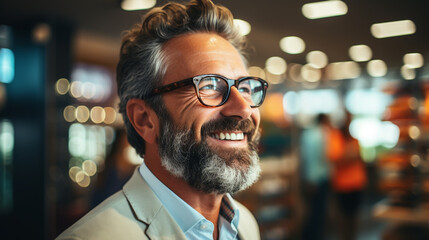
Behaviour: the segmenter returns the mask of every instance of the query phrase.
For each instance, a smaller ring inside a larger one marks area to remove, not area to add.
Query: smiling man
[[[234,27],[232,14],[226,8],[215,5],[210,0],[195,0],[185,5],[170,3],[147,13],[143,20],[124,36],[117,72],[118,85],[120,100],[120,111],[123,115],[129,142],[144,159],[144,163],[138,168],[122,190],[99,205],[57,238],[60,239],[260,239],[258,227],[252,214],[229,195],[247,188],[257,180],[260,171],[259,160],[256,150],[259,138],[260,117],[258,108],[263,102],[268,84],[262,79],[248,76],[245,60],[242,53],[244,40]]]

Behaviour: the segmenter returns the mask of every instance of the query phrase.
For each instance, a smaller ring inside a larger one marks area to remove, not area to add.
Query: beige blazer
[[[137,169],[128,182],[124,185],[123,189],[107,199],[88,213],[56,238],[57,240],[70,239],[113,240],[124,239],[128,240],[137,239],[186,239],[185,235],[173,218],[167,211],[148,185],[141,176]],[[239,238],[242,240],[254,240],[260,239],[259,229],[255,219],[248,209],[239,203],[235,202],[239,208],[240,213],[239,224]]]

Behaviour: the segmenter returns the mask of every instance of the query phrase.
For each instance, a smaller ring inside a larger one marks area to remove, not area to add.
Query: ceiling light
[[[372,34],[375,38],[385,38],[397,36],[414,34],[416,30],[416,27],[413,21],[409,20],[403,20],[399,21],[395,21],[382,23],[373,24],[370,29]]]
[[[327,65],[328,61],[328,58],[326,54],[321,51],[311,51],[306,55],[306,59],[309,65],[310,64],[312,67],[317,68],[323,68]]]
[[[130,11],[140,10],[147,9],[154,7],[156,3],[156,0],[123,0],[121,3],[121,7],[123,10]]]
[[[43,44],[48,42],[50,40],[51,36],[51,28],[48,24],[44,23],[40,23],[36,25],[33,30],[33,38],[35,42]]]
[[[309,82],[316,82],[320,81],[322,74],[320,69],[312,67],[310,64],[306,64],[308,65],[304,65],[301,69],[301,74],[302,78]]]
[[[234,26],[238,29],[239,33],[244,36],[249,34],[251,30],[251,25],[246,21],[239,19],[234,19],[233,22],[234,22]]]
[[[70,88],[70,84],[68,80],[64,78],[61,78],[56,82],[55,87],[56,91],[59,95],[63,95],[67,93],[68,92]]]
[[[267,60],[265,64],[268,72],[275,75],[281,75],[285,73],[287,67],[286,62],[283,58],[274,56],[276,57],[271,57],[268,59]]]
[[[264,79],[266,78],[265,73],[265,71],[261,68],[257,66],[252,66],[248,68],[248,72],[250,76],[258,77]]]
[[[387,67],[386,63],[382,60],[376,59],[378,60],[372,60],[368,62],[367,67],[368,74],[373,77],[381,77],[386,75],[387,71]]]
[[[351,61],[347,61],[345,62],[337,62],[328,64],[328,65],[326,69],[326,75],[328,79],[334,80],[351,79],[356,78],[360,75],[361,71],[360,66],[355,62]]]
[[[266,78],[265,80],[269,82],[267,83],[274,84],[279,84],[284,82],[284,77],[281,75],[273,74],[268,71],[266,73]]]
[[[330,1],[326,1],[316,2],[304,4],[302,8],[302,12],[305,17],[309,19],[314,19],[330,17],[342,15],[344,15],[347,13],[348,9],[347,5],[343,2],[338,0],[332,0]]]
[[[409,54],[405,54],[403,58],[403,61],[406,66],[410,68],[419,68],[423,66],[424,62],[422,54],[418,53],[407,53]]]
[[[285,52],[291,54],[297,54],[302,53],[305,49],[305,43],[301,38],[294,36],[287,36],[289,37],[285,37],[280,40],[280,48]]]
[[[288,77],[294,81],[297,82],[301,82],[305,79],[302,78],[301,73],[302,65],[298,64],[291,63],[289,67],[288,73]]]
[[[372,57],[372,52],[371,48],[366,45],[355,45],[349,48],[349,55],[351,59],[357,62],[362,62],[369,61]]]
[[[415,79],[416,75],[415,69],[414,68],[410,68],[406,65],[405,65],[401,67],[401,73],[402,77],[406,80],[411,80]]]

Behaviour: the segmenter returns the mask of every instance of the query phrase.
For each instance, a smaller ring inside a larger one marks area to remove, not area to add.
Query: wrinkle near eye
[[[201,105],[197,97],[194,89],[190,90],[187,90],[174,93],[173,99],[175,99],[175,108],[174,110],[180,112],[178,113],[183,114],[189,111],[194,107],[197,105]]]

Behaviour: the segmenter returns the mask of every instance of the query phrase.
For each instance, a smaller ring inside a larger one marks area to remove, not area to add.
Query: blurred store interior
[[[357,239],[391,239],[392,234],[400,239],[423,239],[429,228],[429,43],[429,18],[423,0],[411,1],[398,0],[322,1],[275,0],[262,2],[254,0],[241,1],[213,0],[231,9],[240,30],[249,40],[249,73],[266,79],[271,84],[266,101],[261,108],[263,133],[260,146],[263,174],[256,185],[235,196],[254,213],[260,225],[262,239],[303,239],[304,231],[314,231],[305,227],[312,209],[305,193],[306,186],[304,157],[316,150],[303,142],[306,134],[321,114],[329,117],[332,129],[345,129],[359,144],[358,154],[363,162],[366,179],[357,216]],[[125,140],[120,116],[117,111],[115,72],[122,32],[133,26],[148,9],[165,4],[165,0],[140,0],[140,10],[130,10],[131,0],[53,0],[7,0],[0,2],[0,197],[1,239],[52,239],[103,199],[119,189],[142,159],[138,157]],[[334,191],[328,183],[322,231],[327,239],[340,239],[338,209]],[[409,238],[400,238],[405,230]]]

